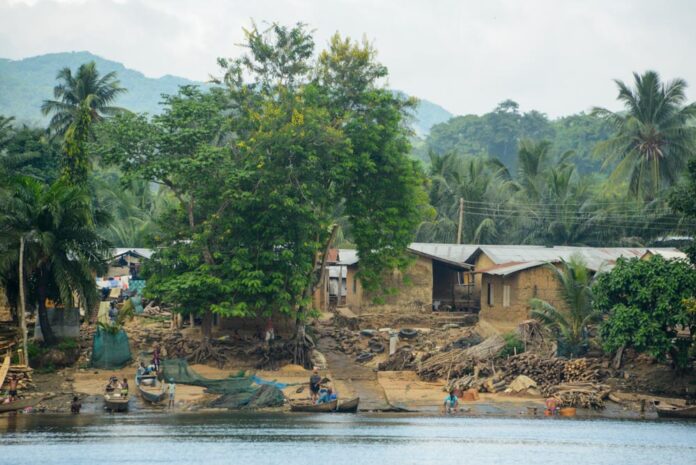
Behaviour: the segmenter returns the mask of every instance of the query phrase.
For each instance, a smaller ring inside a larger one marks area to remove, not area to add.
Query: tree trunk
[[[45,345],[56,345],[57,340],[53,332],[48,319],[46,306],[45,303],[47,295],[47,288],[46,279],[43,271],[39,270],[39,279],[37,288],[39,301],[38,304],[38,314],[41,331]]]
[[[213,316],[212,311],[208,309],[204,312],[202,320],[201,329],[201,335],[204,340],[209,340],[212,335],[212,330]]]
[[[20,240],[19,263],[19,268],[18,272],[19,278],[19,291],[20,303],[18,312],[19,314],[23,356],[23,361],[29,368],[28,348],[26,318],[26,301],[24,283],[24,251],[25,245],[24,236],[21,236]]]

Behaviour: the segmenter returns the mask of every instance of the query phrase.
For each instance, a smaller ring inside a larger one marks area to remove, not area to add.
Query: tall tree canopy
[[[42,112],[46,115],[52,115],[49,128],[57,134],[63,136],[71,125],[82,118],[86,108],[89,119],[93,122],[101,121],[105,116],[112,116],[124,112],[122,108],[112,106],[117,97],[126,91],[117,80],[115,71],[101,76],[94,62],[89,62],[80,66],[75,74],[70,68],[63,68],[57,74],[56,78],[59,82],[54,88],[54,100],[45,100],[41,108]]]
[[[696,116],[696,103],[686,104],[686,82],[680,78],[668,83],[662,82],[657,72],[649,70],[643,74],[634,73],[634,88],[619,80],[615,81],[619,90],[618,99],[624,106],[624,111],[618,113],[602,108],[595,108],[593,113],[608,120],[616,130],[615,136],[598,144],[597,153],[605,157],[605,165],[615,165],[614,172],[615,179],[627,180],[631,193],[650,199],[655,198],[661,189],[671,186],[677,180],[689,157],[696,153],[696,128],[689,121]]]
[[[386,69],[376,62],[372,46],[335,36],[327,48],[313,61],[314,40],[303,24],[290,27],[275,24],[263,31],[254,26],[246,32],[246,54],[234,59],[219,59],[223,74],[216,87],[207,92],[185,87],[178,95],[166,98],[167,110],[150,122],[141,116],[123,115],[103,127],[102,154],[128,174],[164,184],[180,201],[180,211],[168,217],[168,236],[162,239],[167,248],[152,265],[157,271],[148,287],[171,301],[186,294],[193,297],[184,301],[209,320],[212,312],[233,317],[278,312],[303,318],[320,276],[322,254],[331,239],[336,205],[342,205],[361,258],[361,278],[366,289],[377,291],[383,272],[406,264],[405,252],[426,205],[422,176],[415,163],[407,157],[410,148],[403,116],[411,104],[383,87]]]

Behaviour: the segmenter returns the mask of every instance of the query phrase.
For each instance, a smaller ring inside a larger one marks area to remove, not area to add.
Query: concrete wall
[[[506,277],[483,274],[482,278],[480,318],[504,331],[512,329],[523,321],[529,318],[531,308],[529,302],[534,297],[547,301],[559,310],[564,310],[566,307],[558,292],[559,286],[552,271],[543,266],[541,266],[522,271]],[[488,304],[488,283],[493,286],[493,305]],[[504,286],[509,286],[509,306],[504,306]]]
[[[481,252],[476,259],[474,265],[474,271],[476,271],[488,268],[493,266],[496,264],[485,254]],[[482,289],[482,275],[478,273],[474,275],[474,283],[473,300],[479,300],[483,304],[484,297],[481,293]]]
[[[356,264],[347,268],[347,279],[346,285],[347,287],[346,304],[351,310],[355,312],[359,310],[363,302],[363,290],[361,282],[357,277],[358,268]]]

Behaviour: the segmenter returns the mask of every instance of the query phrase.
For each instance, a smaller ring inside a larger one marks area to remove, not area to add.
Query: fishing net
[[[109,369],[123,368],[131,359],[131,354],[128,337],[124,330],[113,333],[105,330],[101,327],[98,327],[93,339],[93,345],[91,359],[91,366],[96,368]]]
[[[285,398],[279,387],[273,384],[261,384],[255,382],[256,376],[247,376],[243,370],[234,375],[221,379],[211,379],[202,376],[190,367],[185,359],[172,359],[162,361],[161,365],[164,379],[166,381],[173,379],[175,383],[205,387],[207,393],[221,394],[221,396],[210,404],[212,406],[233,409],[249,409],[282,406]]]

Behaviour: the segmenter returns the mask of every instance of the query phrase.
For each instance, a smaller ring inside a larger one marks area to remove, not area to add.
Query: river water
[[[19,415],[14,417],[0,417],[0,464],[67,464],[71,465],[144,464],[218,464],[349,465],[468,464],[474,465],[539,464],[567,465],[620,464],[641,465],[696,464],[696,423],[691,422],[492,418],[376,416],[326,414],[320,415],[210,415],[190,414],[174,415],[152,414],[126,415],[74,416]]]

